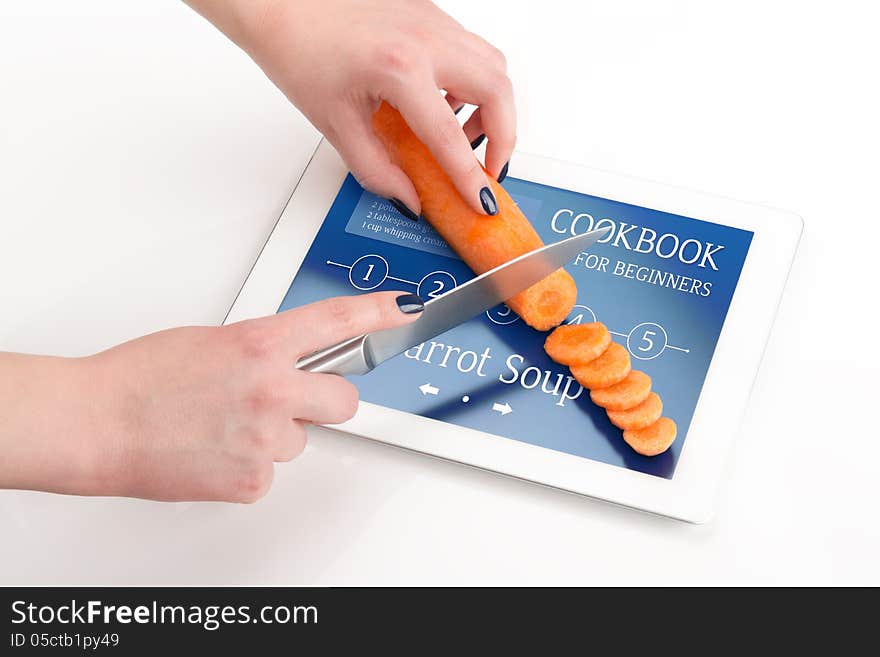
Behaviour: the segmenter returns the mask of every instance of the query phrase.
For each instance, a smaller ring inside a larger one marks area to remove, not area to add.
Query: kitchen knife
[[[406,325],[358,336],[326,348],[300,359],[296,368],[308,371],[352,375],[366,374],[382,362],[448,330],[495,306],[537,283],[567,263],[606,234],[611,227],[595,230],[550,244],[522,255],[480,275],[427,302],[418,320]]]

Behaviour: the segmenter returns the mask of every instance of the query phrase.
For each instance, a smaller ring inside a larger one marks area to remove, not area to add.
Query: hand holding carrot
[[[371,128],[371,118],[383,99],[398,109],[420,140],[428,147],[473,211],[486,215],[496,215],[499,205],[486,176],[502,177],[515,144],[515,114],[512,88],[502,53],[426,0],[187,0],[195,8],[247,51],[279,88],[333,144],[362,186],[391,200],[400,211],[414,219],[422,212],[419,197],[410,179],[390,158]],[[484,136],[488,138],[485,172],[470,145]],[[453,112],[466,103],[479,106],[462,129]]]
[[[420,299],[388,292],[330,300],[277,315],[223,327],[187,327],[154,333],[89,357],[74,359],[0,353],[0,487],[95,495],[121,495],[163,500],[221,500],[251,502],[264,495],[271,483],[274,462],[292,459],[304,448],[306,424],[343,422],[355,413],[358,393],[352,384],[337,376],[297,371],[292,366],[298,356],[344,337],[414,321],[423,306]],[[272,80],[339,151],[363,186],[390,199],[404,213],[414,219],[423,211],[413,182],[392,159],[370,123],[384,100],[398,108],[474,215],[510,214],[513,203],[492,179],[503,178],[516,137],[512,89],[501,53],[425,0],[186,0],[254,58]],[[474,155],[471,143],[489,137],[485,170]],[[466,102],[479,107],[462,128],[454,114]],[[486,222],[506,226],[504,216]],[[523,306],[536,305],[524,297]]]

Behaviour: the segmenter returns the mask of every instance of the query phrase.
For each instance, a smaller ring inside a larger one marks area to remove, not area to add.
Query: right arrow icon
[[[512,412],[512,409],[508,403],[501,404],[496,402],[497,403],[493,403],[492,410],[498,412],[503,416],[508,414]]]

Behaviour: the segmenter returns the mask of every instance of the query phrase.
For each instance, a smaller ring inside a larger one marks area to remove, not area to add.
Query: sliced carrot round
[[[592,390],[590,394],[592,401],[597,405],[611,411],[619,411],[631,408],[640,404],[647,398],[651,391],[652,381],[649,375],[637,370],[633,370],[620,382],[606,388]]]
[[[558,326],[569,314],[576,301],[577,293],[577,287],[571,275],[563,269],[559,269],[539,282],[513,297],[506,302],[509,307],[526,321],[532,328],[541,331],[546,331]]]
[[[661,398],[655,392],[650,392],[646,399],[636,406],[628,409],[615,411],[610,410],[606,411],[610,421],[619,428],[625,430],[635,430],[642,429],[656,422],[662,415],[663,406]]]
[[[636,452],[645,456],[654,456],[664,452],[670,447],[676,438],[677,428],[674,421],[666,417],[661,417],[652,424],[642,429],[624,430],[623,435],[624,440]]]
[[[589,362],[573,364],[570,368],[573,376],[584,387],[591,389],[605,388],[616,384],[624,380],[631,371],[631,361],[626,348],[617,343],[612,342],[608,348],[600,356]]]
[[[605,325],[599,322],[565,325],[557,327],[547,338],[544,347],[546,351],[554,361],[564,365],[572,365],[589,362],[597,358],[605,352],[611,343],[611,336]]]

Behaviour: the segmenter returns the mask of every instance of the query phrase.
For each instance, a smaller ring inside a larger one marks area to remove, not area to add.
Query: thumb
[[[389,200],[401,213],[411,219],[416,220],[422,212],[418,195],[412,183],[404,171],[392,162],[385,147],[373,131],[369,118],[352,112],[336,131],[334,145],[360,184],[370,191]]]

